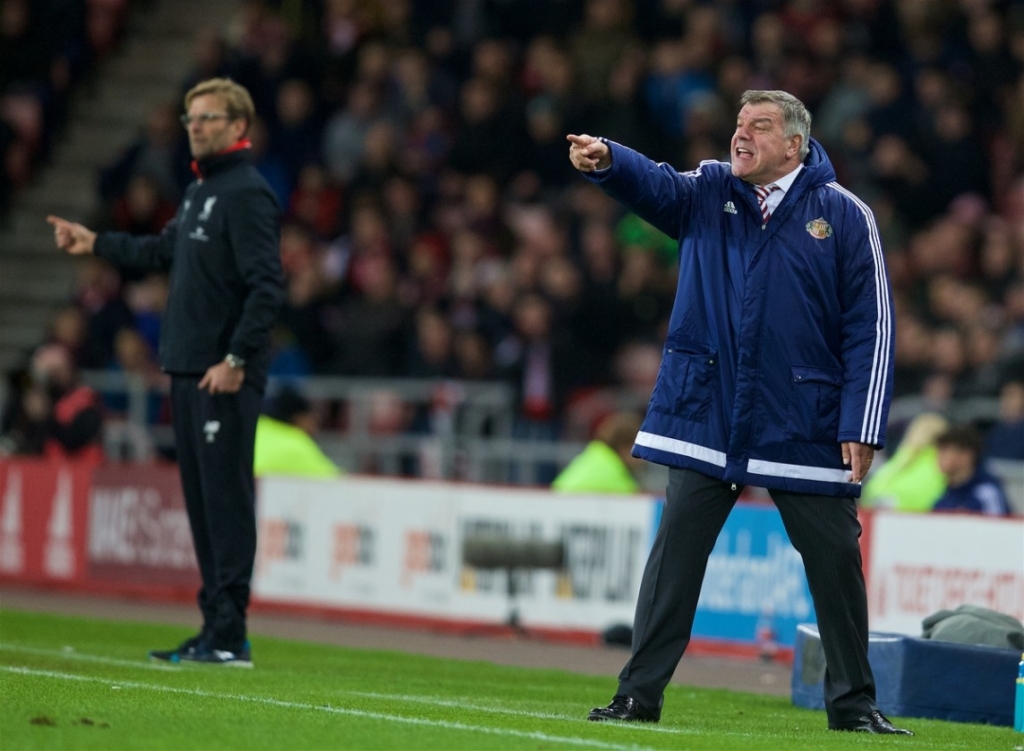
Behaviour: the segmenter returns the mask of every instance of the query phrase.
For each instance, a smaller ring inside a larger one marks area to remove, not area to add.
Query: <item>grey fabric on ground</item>
[[[970,605],[962,605],[954,610],[942,610],[926,617],[922,622],[922,638],[973,645],[981,645],[1024,650],[1024,624],[1009,615],[978,606]]]

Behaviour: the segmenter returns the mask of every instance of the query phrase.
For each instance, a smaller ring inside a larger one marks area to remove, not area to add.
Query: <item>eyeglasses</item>
[[[224,113],[203,113],[195,116],[184,114],[180,116],[180,120],[184,127],[188,128],[193,122],[197,121],[204,125],[219,119],[232,119],[231,115]]]

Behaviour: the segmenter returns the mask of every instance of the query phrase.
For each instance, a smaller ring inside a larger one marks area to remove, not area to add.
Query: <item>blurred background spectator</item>
[[[99,195],[104,204],[112,208],[120,202],[131,202],[130,189],[133,182],[142,179],[152,194],[148,201],[170,207],[172,214],[184,189],[193,178],[189,166],[190,158],[181,125],[178,119],[180,105],[175,101],[160,104],[149,113],[138,137],[124,149],[120,157],[100,171],[98,183]],[[118,221],[119,217],[114,215],[111,230],[132,231]],[[154,220],[156,227],[161,228],[170,217],[161,216],[162,222]]]
[[[103,461],[102,434],[103,416],[98,395],[90,388],[80,383],[77,370],[70,352],[60,344],[47,344],[38,348],[32,358],[30,370],[17,399],[13,400],[0,432],[0,454],[37,455],[53,459],[75,459],[99,463]]]
[[[641,417],[632,413],[614,413],[601,420],[593,439],[582,452],[567,465],[552,482],[552,488],[560,492],[583,493],[587,492],[628,494],[638,492],[640,487],[635,475],[636,469],[643,462],[631,456],[632,447],[641,423]]]
[[[939,466],[946,478],[947,488],[934,505],[933,511],[959,511],[998,516],[1009,514],[1009,505],[1000,481],[986,470],[981,461],[983,439],[981,433],[972,425],[957,425],[950,428],[936,439]]]
[[[946,488],[946,478],[939,466],[936,439],[949,429],[949,422],[943,416],[932,413],[923,413],[911,421],[895,451],[868,479],[864,486],[861,503],[866,508],[885,508],[907,512],[929,512]]]
[[[984,457],[989,460],[1011,460],[1024,461],[1024,381],[1014,380],[1005,384],[1000,392],[999,412],[998,419],[989,431],[985,442]]]
[[[334,477],[341,471],[323,452],[314,440],[319,427],[317,414],[310,402],[294,387],[286,385],[272,398],[257,423],[254,459],[254,472],[256,476],[277,475],[312,477]]]
[[[538,440],[586,440],[604,414],[643,406],[673,300],[676,244],[630,216],[572,172],[563,135],[571,131],[613,137],[683,171],[703,160],[728,158],[728,132],[739,95],[748,88],[784,88],[804,100],[815,117],[812,132],[829,150],[840,181],[867,199],[876,214],[892,279],[897,325],[895,394],[918,403],[892,426],[894,440],[921,411],[946,414],[973,398],[993,401],[1024,373],[1024,5],[1003,0],[949,2],[789,0],[767,3],[709,3],[692,0],[511,0],[467,3],[249,0],[226,29],[204,29],[195,39],[195,60],[179,91],[210,75],[230,75],[251,90],[260,116],[251,133],[258,167],[276,190],[287,219],[281,242],[289,299],[274,336],[276,374],[501,379],[517,392],[515,435]],[[66,110],[67,93],[118,40],[126,1],[104,2],[3,0],[0,18],[0,139],[5,168],[0,198],[42,161]],[[138,231],[159,228],[189,177],[177,102],[153,108],[135,141],[97,177],[108,226]],[[127,301],[137,280],[89,263],[72,302],[85,315],[84,337],[67,313],[52,327],[82,367],[105,368],[113,362],[117,331],[132,327],[151,343],[160,308]],[[388,432],[427,429],[414,412],[385,400]],[[327,415],[331,427],[345,427],[344,409]],[[976,419],[986,432],[996,421],[992,411]],[[1001,432],[1019,423],[1000,416]]]

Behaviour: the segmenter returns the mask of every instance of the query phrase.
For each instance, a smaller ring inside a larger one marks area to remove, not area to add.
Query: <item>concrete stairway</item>
[[[45,216],[52,213],[86,223],[97,210],[97,169],[113,161],[137,134],[147,114],[154,106],[177,97],[179,86],[192,67],[192,41],[197,31],[204,27],[223,28],[241,4],[238,0],[151,0],[132,13],[121,49],[98,68],[94,86],[83,86],[72,102],[68,125],[48,167],[36,179],[32,186],[16,195],[8,226],[0,228],[0,372],[6,372],[25,362],[26,353],[42,341],[53,311],[70,301],[78,261],[56,250]]]

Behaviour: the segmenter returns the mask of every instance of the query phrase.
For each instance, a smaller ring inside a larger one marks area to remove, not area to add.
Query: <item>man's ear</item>
[[[803,137],[801,134],[795,134],[790,141],[790,146],[787,150],[787,157],[791,157],[799,154],[802,145]]]

